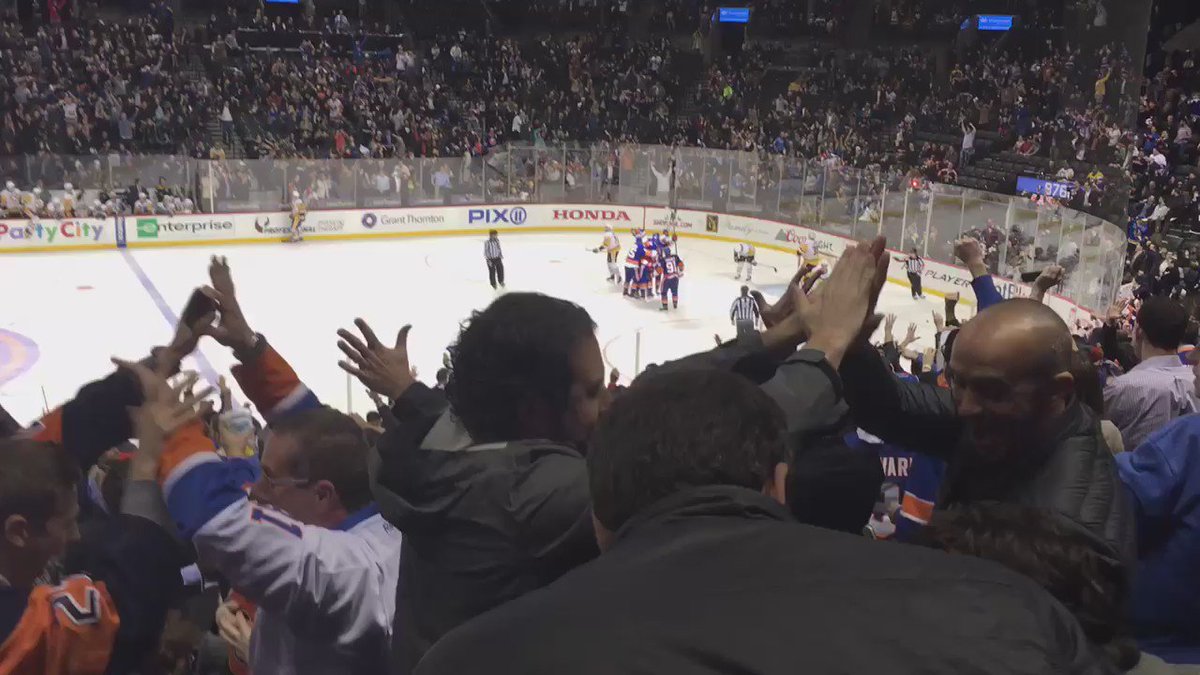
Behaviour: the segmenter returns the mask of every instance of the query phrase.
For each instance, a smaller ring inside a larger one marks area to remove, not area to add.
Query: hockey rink
[[[371,406],[364,389],[339,369],[336,330],[362,316],[383,339],[393,339],[400,326],[411,322],[410,356],[422,379],[431,382],[463,319],[495,298],[482,257],[483,237],[449,237],[344,242],[171,248],[2,256],[8,288],[0,308],[0,403],[23,424],[70,397],[83,383],[111,372],[110,356],[136,359],[169,340],[177,316],[194,287],[207,283],[207,263],[213,253],[228,257],[242,306],[252,326],[270,341],[323,401],[344,410],[363,411]],[[734,280],[733,243],[686,238],[677,247],[686,267],[678,310],[660,312],[660,303],[626,299],[615,285],[607,282],[604,255],[590,252],[602,237],[598,234],[531,234],[502,236],[508,291],[536,291],[572,300],[586,308],[597,324],[597,336],[607,364],[620,370],[624,383],[648,365],[714,347],[714,333],[731,339],[730,305],[743,282]],[[896,337],[902,338],[908,322],[918,323],[919,348],[933,344],[932,311],[943,309],[940,297],[912,300],[907,288],[888,283],[879,310],[897,314]],[[773,301],[782,293],[796,266],[795,255],[760,248],[752,285]],[[228,372],[235,360],[224,348],[208,339],[183,367],[198,370],[207,380]],[[960,307],[960,319],[971,309]]]

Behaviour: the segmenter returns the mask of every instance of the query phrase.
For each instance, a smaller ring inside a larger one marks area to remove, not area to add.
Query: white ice
[[[242,305],[253,328],[265,335],[323,401],[344,410],[364,411],[370,404],[363,388],[339,369],[336,328],[351,328],[354,317],[364,317],[385,340],[406,323],[414,324],[409,343],[411,359],[423,380],[432,382],[446,347],[454,340],[462,320],[497,297],[487,282],[480,236],[343,242],[175,248],[2,256],[9,290],[0,302],[0,327],[33,339],[41,353],[32,368],[0,388],[0,402],[20,423],[29,422],[70,397],[81,385],[111,371],[110,357],[139,358],[169,339],[173,328],[133,270],[136,262],[173,313],[179,314],[193,288],[207,282],[207,262],[213,253],[228,257]],[[630,300],[607,281],[603,255],[589,252],[601,239],[596,235],[503,235],[508,291],[537,291],[576,301],[592,314],[606,361],[628,382],[640,367],[714,347],[714,333],[727,340],[735,335],[728,311],[742,282],[734,279],[733,243],[688,238],[680,241],[679,252],[686,264],[679,309],[661,313],[659,301]],[[879,310],[900,315],[895,329],[899,339],[910,321],[919,325],[919,348],[932,345],[932,311],[942,309],[941,299],[911,300],[907,288],[887,284]],[[796,268],[795,255],[760,248],[752,286],[775,300]],[[222,346],[206,339],[198,351],[217,374],[228,374],[235,360]],[[199,369],[195,357],[183,367]]]

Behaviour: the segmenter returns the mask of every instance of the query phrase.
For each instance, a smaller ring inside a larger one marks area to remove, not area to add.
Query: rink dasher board
[[[666,208],[609,204],[499,204],[376,209],[313,209],[308,212],[301,229],[306,240],[337,241],[450,236],[485,236],[493,229],[504,234],[596,233],[598,239],[605,226],[611,226],[626,247],[632,229],[660,232],[673,226],[680,237],[753,244],[757,247],[794,255],[800,242],[811,238],[823,258],[836,260],[854,240],[844,236],[786,222],[740,215],[687,209],[670,210]],[[111,218],[0,219],[0,254],[36,253],[207,245],[277,244],[291,236],[291,216],[285,211],[162,216],[158,215],[131,215]],[[972,305],[971,276],[965,268],[927,259],[922,281],[925,292],[938,296],[959,291],[962,304]],[[1092,313],[1066,298],[1050,294],[1047,303],[1069,321]],[[891,250],[888,281],[909,287],[901,251]],[[996,278],[996,286],[1004,298],[1027,297],[1033,292],[1029,285]]]

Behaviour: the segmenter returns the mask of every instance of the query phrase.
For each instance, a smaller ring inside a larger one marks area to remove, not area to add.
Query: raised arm
[[[37,440],[60,443],[85,470],[93,465],[103,453],[130,438],[133,430],[127,410],[141,405],[143,401],[142,389],[138,381],[127,369],[120,368],[106,377],[84,385],[70,401],[46,414],[28,432]],[[200,317],[192,326],[181,324],[176,327],[175,335],[169,345],[152,349],[151,354],[138,362],[153,371],[174,374],[178,372],[181,361],[194,350],[202,332],[202,327],[213,320],[213,314]]]
[[[122,363],[119,374],[134,383],[143,402],[133,413],[132,425],[136,430],[139,443],[130,465],[129,482],[121,502],[120,513],[106,525],[105,533],[97,548],[85,552],[84,568],[90,577],[71,577],[62,588],[77,597],[88,592],[93,580],[104,584],[95,591],[110,598],[119,620],[108,665],[108,672],[131,672],[139,667],[146,655],[156,650],[169,606],[177,596],[181,583],[180,568],[186,564],[182,546],[177,539],[156,480],[161,454],[177,429],[186,424],[199,425],[198,418],[207,405],[197,403],[209,392],[193,395],[190,390],[197,378],[193,375],[186,377],[174,389],[164,380],[169,369],[161,367],[156,373],[143,364]]]
[[[847,353],[839,371],[843,385],[845,398],[856,421],[864,430],[886,441],[945,458],[952,452],[961,430],[949,391],[935,386],[901,381],[892,374],[876,351],[866,341],[860,341]]]
[[[957,241],[955,245],[955,254],[964,264],[972,275],[972,280],[971,284],[976,296],[977,308],[981,311],[987,307],[1002,302],[1003,298],[997,290],[993,279],[987,268],[981,243],[972,238],[966,237]]]
[[[1034,283],[1031,298],[1043,303],[1046,294],[1049,290],[1062,282],[1064,274],[1063,268],[1058,265],[1051,265],[1042,270]]]
[[[216,455],[198,422],[184,427],[174,436],[164,456],[160,474],[169,507],[182,536],[194,544],[201,562],[216,568],[238,592],[257,605],[281,615],[296,634],[350,645],[369,633],[390,630],[390,622],[371,614],[361,603],[347,602],[348,598],[378,596],[395,591],[384,587],[385,565],[395,565],[395,560],[377,560],[362,547],[360,538],[341,531],[303,524],[272,508],[251,503],[243,486],[258,479],[255,464],[244,460],[224,460]]]

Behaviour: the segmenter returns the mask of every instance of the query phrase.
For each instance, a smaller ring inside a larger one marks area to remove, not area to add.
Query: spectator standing
[[[960,166],[964,167],[968,165],[975,152],[976,126],[970,122],[963,120],[961,126],[963,134],[960,157]]]
[[[964,663],[986,663],[993,672],[1018,672],[1033,663],[1053,663],[1060,673],[1104,673],[1076,620],[1033,581],[966,556],[951,556],[907,546],[887,546],[794,521],[785,505],[788,467],[783,411],[750,381],[738,375],[710,370],[666,373],[641,379],[619,397],[598,425],[586,458],[594,527],[602,555],[541,591],[520,598],[463,626],[433,647],[416,671],[421,675],[454,675],[483,672],[505,675],[676,673],[795,673],[798,662],[814,672],[962,673]],[[922,607],[899,621],[879,620],[899,607]]]
[[[1187,312],[1179,302],[1156,295],[1145,300],[1138,312],[1133,338],[1133,345],[1138,362],[1130,371],[1107,382],[1104,391],[1105,408],[1109,419],[1119,428],[1126,448],[1136,448],[1152,433],[1166,426],[1171,420],[1200,410],[1194,389],[1194,378],[1190,368],[1181,362],[1178,351],[1187,330]]]
[[[498,284],[500,288],[505,286],[504,275],[503,257],[500,243],[498,240],[498,232],[492,229],[489,233],[489,238],[485,241],[484,250],[485,261],[488,269],[489,282],[493,289],[497,289]]]
[[[938,497],[938,508],[981,501],[1003,501],[1049,508],[1089,531],[1099,552],[1125,564],[1134,560],[1132,514],[1126,493],[1120,488],[1111,454],[1102,437],[1096,414],[1080,401],[1071,372],[1074,345],[1068,328],[1054,310],[1030,299],[1012,299],[987,308],[957,331],[947,371],[949,389],[897,380],[873,348],[862,339],[849,351],[840,368],[846,399],[860,427],[885,441],[920,450],[948,461],[947,473]]]
[[[165,455],[161,478],[170,510],[183,538],[245,598],[257,607],[249,654],[250,671],[278,673],[356,673],[378,667],[390,655],[401,533],[383,519],[372,497],[367,465],[369,446],[360,426],[349,416],[324,406],[262,335],[251,330],[239,306],[227,264],[216,258],[209,269],[213,285],[205,291],[220,310],[220,324],[206,328],[213,337],[233,351],[240,364],[233,369],[240,386],[271,426],[260,462],[232,459],[222,461],[198,424],[181,430],[179,439]]]
[[[1200,565],[1200,414],[1191,414],[1177,419],[1150,435],[1145,442],[1130,452],[1117,454],[1116,461],[1120,477],[1134,499],[1139,541],[1139,559],[1134,581],[1130,611],[1134,630],[1143,649],[1173,663],[1200,664],[1200,599],[1194,591],[1195,571]],[[1196,389],[1200,394],[1200,349],[1189,352]]]
[[[743,285],[740,290],[741,294],[732,304],[730,314],[731,322],[737,327],[737,334],[739,338],[756,332],[760,319],[760,310],[754,298],[749,295],[749,286]]]
[[[222,140],[226,146],[232,148],[234,127],[234,121],[230,107],[229,102],[225,100],[220,115],[220,121],[222,133]]]

